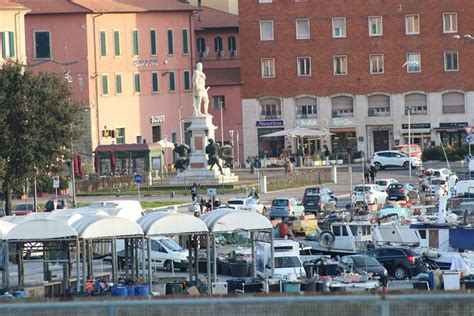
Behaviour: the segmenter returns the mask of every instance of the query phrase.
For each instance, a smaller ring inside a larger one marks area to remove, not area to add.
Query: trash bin
[[[248,275],[249,267],[248,263],[244,261],[236,261],[238,262],[234,262],[230,263],[231,276],[234,277],[239,277],[237,278],[245,277]]]

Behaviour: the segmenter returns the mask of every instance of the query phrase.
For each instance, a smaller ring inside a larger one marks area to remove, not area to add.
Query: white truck
[[[305,278],[306,274],[300,256],[299,243],[292,240],[278,239],[274,241],[274,273],[272,276],[271,263],[271,244],[266,242],[258,242],[256,248],[256,264],[257,275],[264,278],[288,279]]]

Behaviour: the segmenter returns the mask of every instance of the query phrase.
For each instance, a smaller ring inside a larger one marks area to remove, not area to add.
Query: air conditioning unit
[[[237,57],[238,56],[237,51],[238,50],[232,50],[231,53],[232,58],[233,57]]]
[[[201,51],[200,53],[199,51],[199,56],[202,58],[207,58],[208,54],[208,52],[206,51]]]
[[[338,111],[333,111],[332,114],[333,117],[339,117],[340,116],[340,112]]]
[[[376,112],[374,108],[369,108],[368,110],[368,114],[369,116],[373,116],[377,113]]]

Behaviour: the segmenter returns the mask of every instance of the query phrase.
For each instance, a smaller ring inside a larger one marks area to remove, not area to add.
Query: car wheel
[[[407,278],[408,276],[408,272],[406,268],[402,266],[397,266],[394,271],[394,275],[395,279],[399,280],[403,280]]]
[[[403,168],[405,169],[409,169],[409,162],[407,161],[403,164]]]
[[[164,265],[164,267],[167,272],[171,272],[172,270],[172,266],[171,261],[166,261]]]
[[[382,165],[378,162],[375,162],[374,165],[377,170],[382,170],[383,169]]]

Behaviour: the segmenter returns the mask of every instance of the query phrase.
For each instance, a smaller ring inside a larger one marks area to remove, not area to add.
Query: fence
[[[388,295],[384,296],[372,295],[356,295],[330,296],[326,295],[306,296],[262,296],[173,299],[135,300],[111,299],[104,301],[94,301],[89,298],[85,298],[80,301],[32,303],[23,302],[19,303],[11,302],[0,304],[0,315],[45,316],[80,315],[97,316],[101,315],[116,316],[148,315],[199,316],[203,315],[210,316],[224,315],[228,316],[259,315],[285,316],[290,315],[330,315],[347,316],[351,315],[366,316],[401,316],[412,315],[463,316],[472,315],[474,308],[474,296],[466,294],[413,294],[409,295]]]

